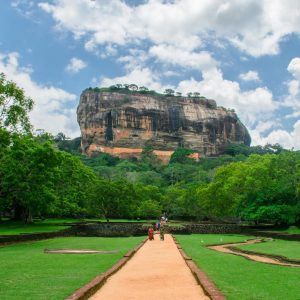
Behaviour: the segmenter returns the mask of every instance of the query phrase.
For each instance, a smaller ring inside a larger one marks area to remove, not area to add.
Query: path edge
[[[103,286],[107,279],[115,273],[125,265],[134,255],[146,242],[149,238],[145,238],[143,241],[134,248],[130,250],[118,261],[109,269],[105,272],[97,276],[89,282],[80,288],[78,289],[73,293],[65,298],[65,300],[85,300],[92,296],[93,295]]]
[[[172,237],[181,255],[185,261],[190,270],[194,276],[196,280],[201,286],[208,297],[213,300],[225,300],[227,299],[222,293],[216,286],[212,280],[198,267],[192,259],[192,258],[188,256],[182,248],[180,244],[176,239],[176,238],[173,234]]]

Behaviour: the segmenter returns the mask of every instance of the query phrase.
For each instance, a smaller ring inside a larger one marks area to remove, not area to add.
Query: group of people
[[[159,219],[158,220],[155,225],[155,229],[153,228],[154,226],[149,228],[148,231],[148,239],[151,240],[149,241],[154,240],[154,236],[155,232],[159,233],[160,235],[160,240],[163,241],[164,239],[164,237],[166,226],[168,219],[164,216]]]

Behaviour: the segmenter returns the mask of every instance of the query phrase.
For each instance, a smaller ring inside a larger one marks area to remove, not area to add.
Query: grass
[[[272,240],[274,241],[267,241],[263,243],[257,244],[239,246],[238,248],[240,248],[246,250],[269,254],[278,255],[283,256],[288,258],[300,260],[300,242],[294,241],[276,240]]]
[[[287,229],[283,230],[273,230],[271,231],[280,232],[294,234],[300,234],[300,228],[296,226],[291,226]]]
[[[59,238],[24,244],[18,244],[7,246],[0,248],[0,299],[10,300],[43,299],[63,299],[74,291],[88,282],[96,276],[108,269],[124,255],[128,251],[138,244],[144,237],[117,238],[79,237],[73,237],[71,238]],[[119,252],[114,254],[44,254],[44,248],[65,248],[107,250],[119,250]]]
[[[67,223],[90,222],[106,222],[106,219],[86,219],[64,218],[61,219],[57,218],[53,218],[51,219],[39,220],[35,220],[33,224],[26,224],[22,222],[16,221],[12,221],[7,219],[0,222],[0,235],[16,235],[24,233],[26,234],[30,233],[47,232],[52,232],[61,230],[69,227]],[[111,219],[110,222],[120,223],[125,222],[142,223],[147,227],[152,225],[152,223],[156,223],[157,220],[139,220],[117,219]],[[182,223],[171,222],[168,224],[173,227],[182,227]]]
[[[68,226],[60,226],[58,225],[54,222],[42,221],[38,221],[32,224],[25,224],[22,222],[6,221],[2,221],[4,222],[0,222],[0,235],[15,235],[25,233],[47,232],[49,232],[58,231],[70,227]]]
[[[52,218],[54,219],[35,220],[33,224],[27,224],[18,221],[4,220],[0,223],[0,235],[15,235],[24,233],[51,232],[60,230],[70,227],[66,225],[69,223],[88,222],[106,222],[106,219],[79,219],[71,218],[67,219],[67,218],[62,219],[56,218]],[[148,227],[153,221],[155,224],[155,220],[137,220],[117,219],[113,219],[109,222],[133,222],[146,223]]]
[[[250,236],[234,235],[202,235],[176,235],[177,240],[179,241],[186,252],[208,275],[225,295],[230,300],[254,300],[271,300],[294,299],[300,299],[300,287],[299,283],[300,273],[300,268],[295,268],[265,264],[251,261],[239,256],[222,253],[207,249],[205,245],[222,243],[239,242],[251,238]]]

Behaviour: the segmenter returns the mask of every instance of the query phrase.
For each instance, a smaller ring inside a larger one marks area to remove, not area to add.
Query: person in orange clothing
[[[154,231],[153,227],[150,227],[148,230],[148,239],[150,240],[154,240]]]

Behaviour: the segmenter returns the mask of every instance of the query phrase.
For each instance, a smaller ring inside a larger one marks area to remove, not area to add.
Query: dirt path
[[[295,263],[284,262],[278,259],[269,257],[262,254],[261,255],[255,254],[250,254],[242,252],[243,251],[237,248],[233,250],[229,248],[232,247],[236,247],[236,246],[252,244],[256,243],[260,243],[263,241],[260,239],[256,239],[254,240],[250,240],[246,242],[238,243],[233,243],[220,245],[212,246],[208,246],[208,248],[217,251],[225,253],[237,255],[242,256],[248,259],[255,261],[269,264],[273,264],[283,266],[285,266],[300,267],[300,265]]]
[[[208,300],[209,298],[205,295],[203,290],[197,283],[190,270],[183,259],[170,235],[165,235],[165,241],[160,241],[157,234],[154,241],[147,241],[144,245],[124,267],[111,277],[108,280],[100,290],[89,299],[96,300],[149,300],[155,300],[159,299],[170,300]]]

